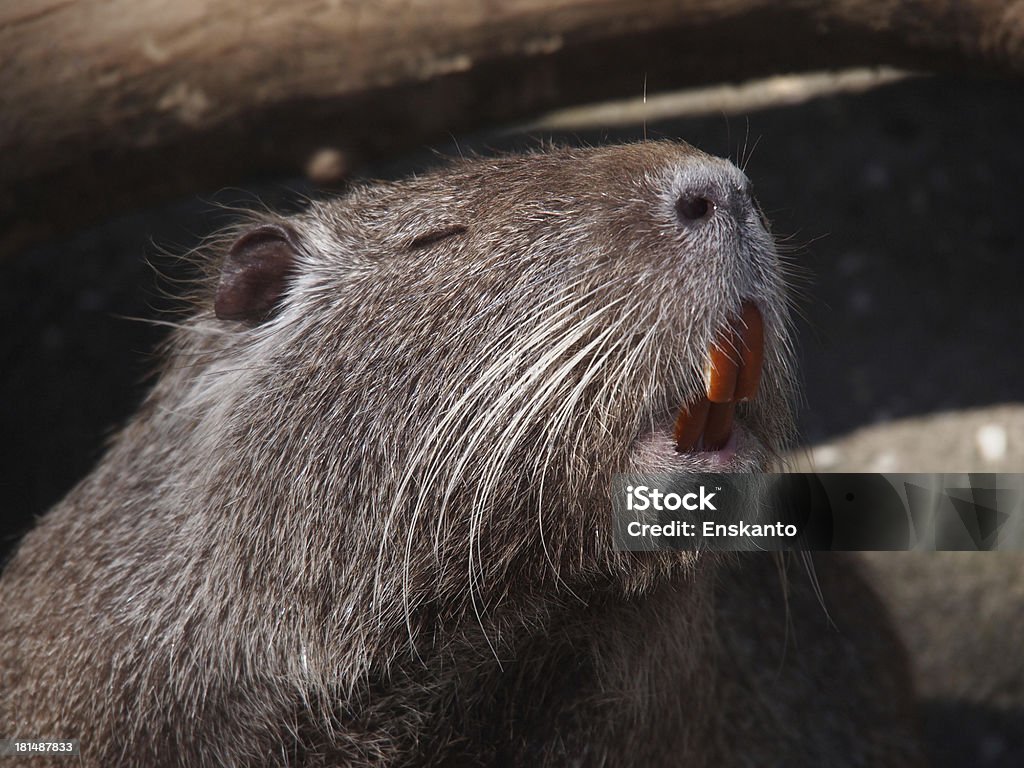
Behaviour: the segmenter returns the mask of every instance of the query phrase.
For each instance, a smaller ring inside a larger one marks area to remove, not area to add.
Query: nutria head
[[[462,616],[500,615],[566,590],[639,589],[692,556],[612,551],[609,519],[611,478],[617,472],[673,469],[747,471],[763,468],[790,436],[792,391],[785,289],[778,256],[743,174],[732,164],[679,143],[659,142],[462,161],[416,179],[365,186],[292,217],[266,216],[236,231],[213,258],[211,280],[198,310],[176,335],[165,371],[143,411],[119,442],[120,471],[150,488],[148,506],[170,504],[194,538],[204,579],[232,592],[244,583],[248,612],[289,615],[312,632],[349,632],[457,626]]]

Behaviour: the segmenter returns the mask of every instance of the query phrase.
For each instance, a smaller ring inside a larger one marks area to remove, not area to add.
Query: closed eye
[[[417,236],[408,245],[408,250],[415,250],[424,248],[435,244],[448,238],[466,233],[468,228],[463,225],[452,225]]]

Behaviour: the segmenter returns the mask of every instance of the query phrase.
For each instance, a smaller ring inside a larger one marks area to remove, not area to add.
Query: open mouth
[[[764,354],[764,326],[761,312],[752,301],[744,301],[739,316],[731,317],[725,328],[717,334],[708,351],[708,361],[704,374],[706,389],[704,393],[681,407],[676,418],[674,432],[676,451],[680,453],[721,450],[727,445],[733,433],[737,403],[753,399],[756,395],[761,376]]]

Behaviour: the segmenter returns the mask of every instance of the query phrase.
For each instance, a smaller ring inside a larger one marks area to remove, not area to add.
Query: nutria
[[[609,486],[615,472],[675,469],[759,470],[791,443],[793,380],[784,270],[743,173],[682,143],[649,143],[464,160],[418,178],[364,186],[290,217],[260,214],[210,244],[195,309],[173,334],[155,388],[94,470],[26,536],[0,581],[1,736],[79,738],[84,765],[830,765],[915,766],[919,757],[904,653],[854,564],[837,556],[816,558],[813,569],[768,556],[617,552],[610,543]],[[722,363],[723,329],[736,329],[737,364]]]

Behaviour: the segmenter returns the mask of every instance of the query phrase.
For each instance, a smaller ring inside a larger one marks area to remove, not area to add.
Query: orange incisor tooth
[[[732,358],[737,357],[738,337],[735,332],[730,330],[720,334],[709,350],[709,367],[707,373],[707,399],[714,403],[723,403],[731,401],[734,396],[739,370],[739,363]]]
[[[762,372],[764,353],[764,327],[762,315],[754,303],[748,301],[743,304],[740,321],[741,326],[738,330],[741,337],[739,348],[741,360],[735,387],[735,398],[742,401],[753,398],[757,391]]]
[[[700,437],[704,430],[710,406],[710,402],[705,397],[700,397],[697,401],[681,408],[677,416],[674,433],[676,441],[676,450],[680,452],[692,451],[696,446]]]
[[[707,418],[704,434],[704,450],[718,450],[725,446],[731,436],[736,402],[716,403],[711,405]]]

